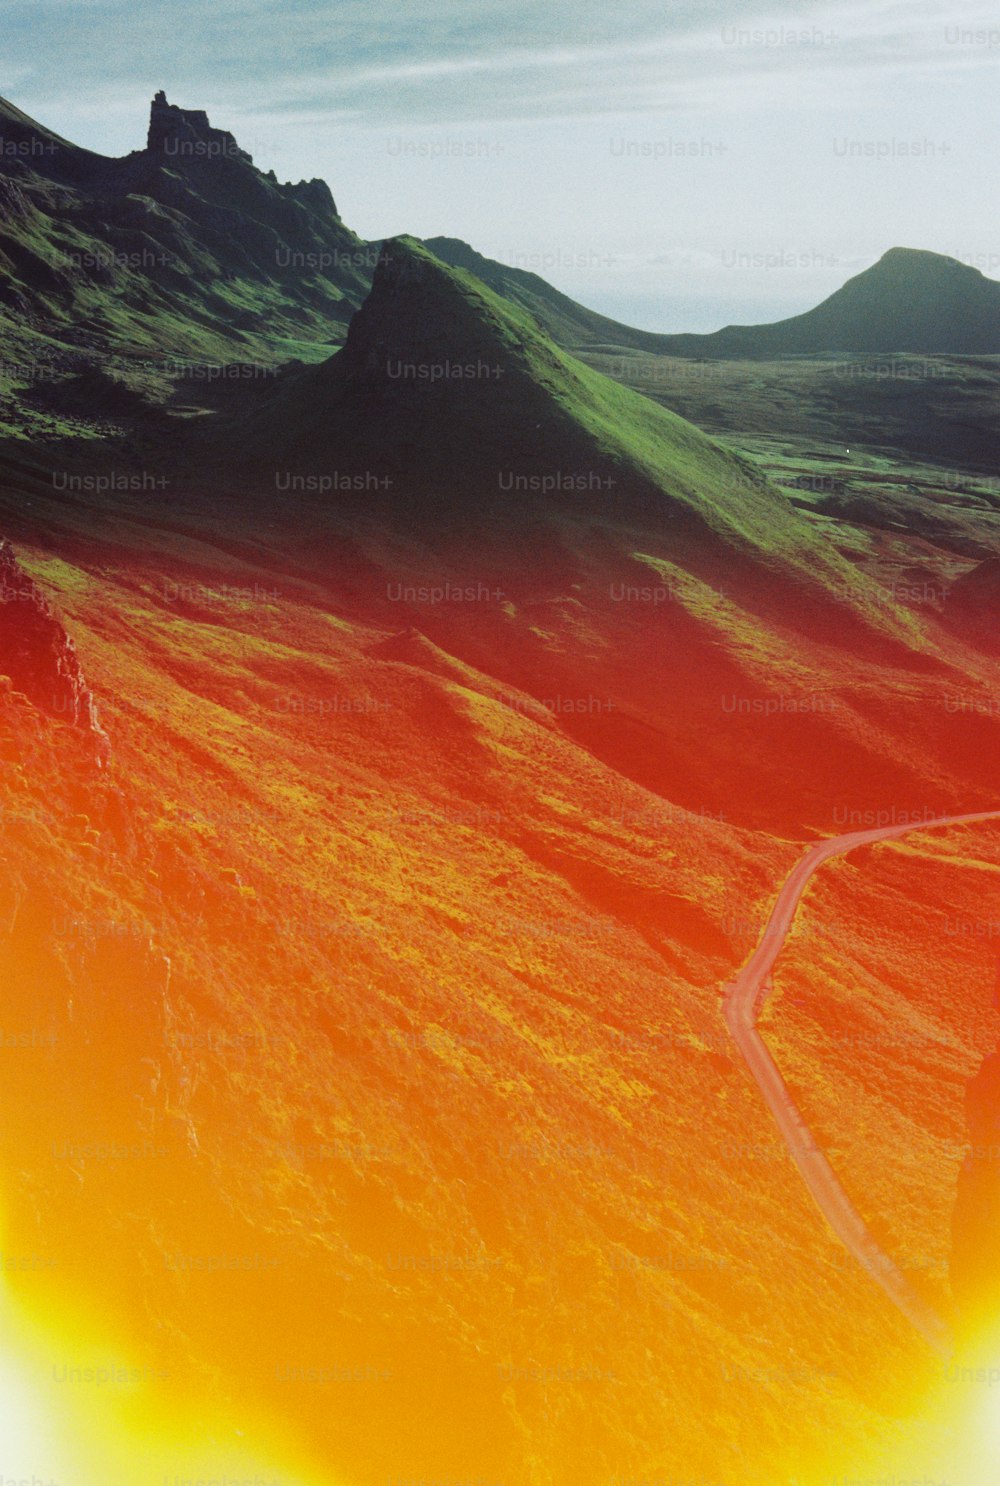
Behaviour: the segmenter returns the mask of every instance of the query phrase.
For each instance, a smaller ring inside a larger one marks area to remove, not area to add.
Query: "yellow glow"
[[[99,1351],[84,1344],[67,1345],[64,1338],[48,1337],[26,1317],[5,1286],[0,1286],[0,1477],[54,1484],[71,1480],[78,1486],[108,1486],[109,1482],[135,1480],[212,1479],[222,1481],[282,1482],[282,1486],[306,1486],[306,1477],[246,1449],[231,1426],[199,1420],[180,1422],[161,1417],[150,1420],[155,1407],[144,1386],[135,1385],[103,1391],[91,1387],[78,1399],[53,1377],[53,1347],[68,1367],[100,1365]]]
[[[991,1480],[995,1481],[1000,1475],[1000,1387],[987,1391],[982,1403],[980,1411],[983,1439],[984,1441],[983,1464],[992,1466]]]

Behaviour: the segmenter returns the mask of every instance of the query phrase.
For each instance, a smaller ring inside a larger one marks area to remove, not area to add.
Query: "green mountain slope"
[[[344,501],[353,482],[368,504],[420,502],[481,520],[489,513],[525,506],[599,511],[604,518],[641,519],[670,527],[693,561],[703,556],[705,535],[722,536],[732,549],[804,570],[824,567],[808,524],[747,464],[670,411],[602,376],[558,348],[524,310],[511,305],[466,271],[448,268],[412,238],[386,243],[371,294],[352,322],[344,349],[324,364],[288,373],[272,397],[224,435],[226,459],[279,464],[302,488],[335,489]]]

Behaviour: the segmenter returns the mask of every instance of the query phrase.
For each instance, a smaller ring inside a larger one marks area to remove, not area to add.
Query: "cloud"
[[[629,0],[617,7],[600,0],[556,0],[542,7],[534,0],[429,0],[403,7],[390,0],[212,0],[173,0],[8,0],[7,47],[19,84],[35,100],[70,105],[69,93],[114,96],[123,84],[161,86],[190,106],[246,106],[249,99],[268,111],[324,108],[375,125],[604,115],[712,106],[713,101],[761,106],[803,95],[803,77],[871,80],[879,71],[894,80],[935,67],[948,71],[982,69],[996,58],[985,47],[945,45],[945,29],[957,19],[940,1],[836,0],[811,6],[769,0],[684,0],[666,7],[658,0]],[[968,6],[961,25],[990,24],[988,11]]]

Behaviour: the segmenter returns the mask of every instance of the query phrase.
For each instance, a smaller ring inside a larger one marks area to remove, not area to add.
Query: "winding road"
[[[909,833],[1000,818],[998,810],[861,830],[819,842],[808,848],[783,884],[758,946],[734,980],[724,987],[723,1011],[729,1031],[772,1113],[792,1157],[812,1197],[840,1241],[935,1350],[947,1358],[951,1352],[951,1338],[945,1321],[919,1296],[889,1256],[879,1246],[841,1184],[792,1097],[757,1028],[757,1018],[770,989],[773,966],[787,938],[806,887],[817,869],[832,857],[846,854],[860,846],[897,838]]]

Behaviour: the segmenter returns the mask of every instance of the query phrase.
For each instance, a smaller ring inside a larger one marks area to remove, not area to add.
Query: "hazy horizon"
[[[626,322],[661,331],[713,329],[728,323],[774,320],[809,308],[896,245],[944,252],[998,277],[1000,252],[982,208],[983,188],[998,152],[990,127],[990,65],[1000,50],[1000,30],[977,5],[832,3],[808,8],[717,0],[672,11],[637,0],[611,15],[591,0],[537,12],[527,3],[466,7],[438,0],[400,16],[383,3],[321,6],[260,0],[224,0],[207,14],[184,0],[165,14],[145,0],[130,8],[119,0],[13,0],[8,28],[8,64],[0,89],[17,106],[82,145],[112,155],[143,145],[149,99],[160,88],[183,107],[202,108],[280,179],[320,176],[330,184],[346,224],[368,239],[406,232],[462,238],[490,257],[536,271],[573,298]]]

